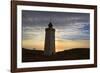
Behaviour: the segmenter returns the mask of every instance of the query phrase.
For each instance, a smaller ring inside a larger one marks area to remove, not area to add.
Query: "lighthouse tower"
[[[49,56],[53,55],[55,52],[55,28],[54,30],[53,26],[51,22],[48,24],[48,28],[45,29],[45,40],[44,51],[44,55]]]

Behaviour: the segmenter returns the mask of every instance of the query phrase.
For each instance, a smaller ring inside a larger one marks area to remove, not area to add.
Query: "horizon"
[[[68,49],[59,51],[54,51],[56,52],[60,52],[72,50],[76,49],[74,50],[81,49],[91,49],[89,48],[72,48]],[[34,51],[34,50],[37,51],[43,51],[45,50],[41,49],[40,50],[36,48],[35,49],[33,48],[34,49],[26,48],[21,48],[24,49]]]

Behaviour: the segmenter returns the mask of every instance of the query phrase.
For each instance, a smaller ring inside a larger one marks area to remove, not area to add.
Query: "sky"
[[[90,14],[88,13],[83,13],[61,12],[56,12],[40,11],[24,10],[22,10],[22,46],[23,48],[40,50],[44,50],[45,32],[45,28],[47,28],[49,23],[51,22],[53,24],[53,28],[56,30],[55,33],[55,46],[56,51],[60,51],[67,50],[74,48],[89,48],[90,46],[90,41],[89,43],[90,37]]]

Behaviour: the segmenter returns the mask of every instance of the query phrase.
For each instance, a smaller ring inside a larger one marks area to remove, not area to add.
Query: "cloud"
[[[85,39],[89,40],[90,34],[90,15],[87,13],[78,13],[62,12],[54,12],[38,11],[31,11],[23,10],[22,13],[22,21],[23,31],[22,29],[23,33],[23,40],[30,40],[34,38],[39,39],[44,39],[45,35],[45,28],[47,28],[50,21],[51,23],[52,21],[52,25],[53,23],[55,30],[56,28],[56,39],[66,40],[70,39],[71,40],[76,40],[80,39],[84,40]]]
[[[46,25],[51,21],[52,22],[54,26],[62,26],[60,25],[64,26],[72,24],[78,22],[78,23],[81,22],[89,22],[89,14],[87,13],[72,13],[66,12],[68,13],[62,12],[52,12],[38,11],[29,11],[23,10],[22,13],[22,20],[23,26],[41,26],[41,27]]]
[[[41,27],[34,28],[32,27],[23,27],[22,31],[23,29],[22,34],[22,39],[25,40],[34,40],[32,39],[37,40],[42,40],[44,39],[40,39],[44,37],[43,33],[44,35],[44,29],[41,29]]]

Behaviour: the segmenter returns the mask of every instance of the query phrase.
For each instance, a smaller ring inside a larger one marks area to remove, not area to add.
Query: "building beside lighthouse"
[[[54,53],[55,55],[55,28],[54,30],[53,26],[51,22],[48,24],[48,28],[45,29],[45,38],[44,51],[44,55],[49,56],[53,55]]]

